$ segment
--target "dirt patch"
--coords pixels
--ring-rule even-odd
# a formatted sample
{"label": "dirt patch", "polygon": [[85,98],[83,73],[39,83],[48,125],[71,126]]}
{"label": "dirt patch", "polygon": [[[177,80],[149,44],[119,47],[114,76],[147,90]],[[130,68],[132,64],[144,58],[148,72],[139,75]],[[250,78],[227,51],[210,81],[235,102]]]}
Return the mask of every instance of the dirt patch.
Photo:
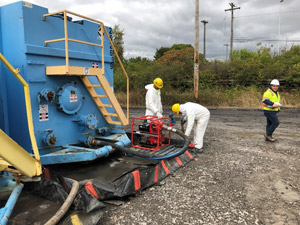
{"label": "dirt patch", "polygon": [[[109,205],[100,224],[184,224],[272,224],[276,225],[287,224],[300,224],[300,115],[300,109],[287,109],[280,112],[279,117],[281,124],[274,134],[279,140],[275,143],[265,142],[263,135],[265,130],[265,118],[260,110],[213,109],[211,113],[211,118],[208,126],[204,144],[204,152],[198,155],[197,161],[193,161],[170,176],[159,186],[154,186],[146,190],[139,197],[134,197],[129,201],[124,201],[123,205],[118,207]],[[144,109],[131,110],[130,117],[143,115]]]}

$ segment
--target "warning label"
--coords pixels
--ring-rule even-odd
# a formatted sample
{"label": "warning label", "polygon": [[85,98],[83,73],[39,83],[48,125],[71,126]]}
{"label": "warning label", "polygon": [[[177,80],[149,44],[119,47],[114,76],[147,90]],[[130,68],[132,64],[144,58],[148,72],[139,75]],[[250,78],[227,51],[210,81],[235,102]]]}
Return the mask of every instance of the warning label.
{"label": "warning label", "polygon": [[39,105],[39,121],[47,121],[49,120],[48,113],[48,105]]}
{"label": "warning label", "polygon": [[77,102],[78,101],[77,96],[77,94],[70,94],[70,102]]}

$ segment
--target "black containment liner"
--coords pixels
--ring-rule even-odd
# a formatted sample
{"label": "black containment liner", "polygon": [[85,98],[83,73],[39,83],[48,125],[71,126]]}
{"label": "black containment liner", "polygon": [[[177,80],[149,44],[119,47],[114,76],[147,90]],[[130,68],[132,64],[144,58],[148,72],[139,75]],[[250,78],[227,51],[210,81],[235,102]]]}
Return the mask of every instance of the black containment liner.
{"label": "black containment liner", "polygon": [[90,212],[106,207],[101,201],[113,199],[117,199],[141,193],[145,189],[159,182],[178,169],[182,167],[195,158],[196,154],[193,149],[189,149],[177,157],[159,161],[150,160],[139,158],[129,157],[120,152],[116,153],[105,159],[100,159],[86,164],[78,163],[53,166],[45,170],[42,182],[32,184],[28,189],[32,193],[49,200],[62,204],[65,200],[72,185],[67,177],[79,181],[80,187],[72,206],[72,209],[77,211]]}

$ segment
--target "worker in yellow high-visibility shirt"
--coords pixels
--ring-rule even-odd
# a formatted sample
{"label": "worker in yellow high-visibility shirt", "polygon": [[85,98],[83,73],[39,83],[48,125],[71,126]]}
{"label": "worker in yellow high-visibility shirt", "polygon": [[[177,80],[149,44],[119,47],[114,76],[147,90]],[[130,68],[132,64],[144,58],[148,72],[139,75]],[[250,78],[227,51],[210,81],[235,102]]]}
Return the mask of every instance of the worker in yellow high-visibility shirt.
{"label": "worker in yellow high-visibility shirt", "polygon": [[265,137],[266,141],[275,142],[276,140],[272,135],[275,130],[279,125],[278,113],[280,110],[281,103],[280,102],[280,96],[278,90],[278,89],[280,85],[279,81],[277,79],[273,79],[270,84],[270,88],[264,93],[262,101],[263,103],[264,116],[265,115],[267,119],[266,132]]}

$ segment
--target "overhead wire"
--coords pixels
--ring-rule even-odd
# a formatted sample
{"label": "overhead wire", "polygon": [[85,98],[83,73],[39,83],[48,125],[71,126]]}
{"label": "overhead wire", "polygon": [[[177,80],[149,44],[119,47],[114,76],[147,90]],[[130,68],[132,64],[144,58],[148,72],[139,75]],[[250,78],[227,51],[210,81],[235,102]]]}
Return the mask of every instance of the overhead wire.
{"label": "overhead wire", "polygon": [[[257,13],[253,14],[243,15],[238,14],[235,18],[237,22],[236,21],[236,26],[238,26],[239,19],[241,19],[253,17],[272,16],[281,14],[285,14],[298,13],[300,12],[299,10],[292,10],[290,11],[273,12],[261,13]],[[283,40],[274,39],[260,38],[234,38],[234,42],[237,43],[253,42],[257,41],[264,42],[282,42],[289,43],[300,42],[300,40],[293,39],[287,40],[289,39]],[[238,4],[240,3],[240,6],[242,3],[238,1],[237,5]]]}
{"label": "overhead wire", "polygon": [[[295,10],[276,12],[256,13],[243,15],[242,12],[243,11],[239,12],[241,10],[237,10],[235,17],[234,15],[235,21],[234,27],[239,27],[240,22],[239,19],[241,19],[253,17],[272,16],[282,14],[292,14],[299,13],[300,11],[300,10]],[[234,38],[234,42],[238,43],[239,42],[252,42],[256,41],[265,42],[285,42],[287,43],[300,42],[300,40],[295,39],[285,40],[272,39],[264,38],[259,38],[255,37],[257,38]],[[227,32],[230,27],[228,29],[227,24],[227,14],[225,11],[225,16],[219,27],[220,30],[220,26],[223,26],[223,31],[224,37],[225,37],[229,36]],[[247,2],[246,0],[236,0],[236,5],[237,7],[241,7],[241,9],[243,9]],[[228,0],[228,4],[234,1],[232,0]]]}
{"label": "overhead wire", "polygon": [[300,42],[300,39],[288,39],[284,40],[272,39],[267,39],[251,38],[237,38],[235,39],[234,40],[234,41],[241,42],[247,42],[258,41],[273,42],[279,42],[277,41],[284,42]]}
{"label": "overhead wire", "polygon": [[265,16],[269,16],[282,14],[295,13],[299,13],[300,11],[296,10],[292,11],[278,12],[262,13],[256,14],[242,15],[237,18],[241,18],[250,17]]}

